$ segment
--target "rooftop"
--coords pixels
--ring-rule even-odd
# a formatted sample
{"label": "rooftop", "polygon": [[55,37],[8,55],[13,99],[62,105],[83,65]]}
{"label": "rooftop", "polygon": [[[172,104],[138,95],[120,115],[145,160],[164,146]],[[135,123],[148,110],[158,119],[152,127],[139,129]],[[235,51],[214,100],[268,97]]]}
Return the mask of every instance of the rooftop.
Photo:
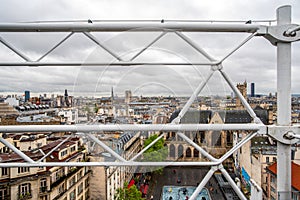
{"label": "rooftop", "polygon": [[[291,162],[291,166],[292,170],[291,172],[292,180],[292,187],[298,190],[299,192],[300,190],[300,165],[297,164],[293,162]],[[277,175],[277,163],[273,163],[273,164],[267,167],[267,170],[271,172],[276,175]]]}

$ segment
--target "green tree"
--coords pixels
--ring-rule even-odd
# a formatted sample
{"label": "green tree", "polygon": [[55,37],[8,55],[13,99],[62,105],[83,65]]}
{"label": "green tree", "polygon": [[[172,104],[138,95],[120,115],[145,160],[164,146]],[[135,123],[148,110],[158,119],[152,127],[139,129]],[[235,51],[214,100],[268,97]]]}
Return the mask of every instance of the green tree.
{"label": "green tree", "polygon": [[95,103],[94,107],[94,111],[97,115],[99,109],[98,105]]}
{"label": "green tree", "polygon": [[90,113],[91,111],[90,112],[90,108],[87,104],[84,109],[84,111],[87,111],[85,112]]}
{"label": "green tree", "polygon": [[119,188],[116,190],[115,199],[116,200],[144,200],[144,198],[142,198],[142,194],[137,188],[135,185],[133,185],[129,188],[128,189],[128,184],[129,183],[125,182],[123,188]]}
{"label": "green tree", "polygon": [[[164,146],[164,139],[161,138],[153,145],[147,150],[145,152],[143,155],[143,157],[142,161],[147,162],[160,162],[165,160],[168,154],[168,150],[167,147]],[[158,135],[154,135],[145,140],[144,145],[144,147],[146,147],[156,139],[158,138]],[[146,170],[157,172],[155,173],[162,173],[162,168],[158,167],[150,167]]]}

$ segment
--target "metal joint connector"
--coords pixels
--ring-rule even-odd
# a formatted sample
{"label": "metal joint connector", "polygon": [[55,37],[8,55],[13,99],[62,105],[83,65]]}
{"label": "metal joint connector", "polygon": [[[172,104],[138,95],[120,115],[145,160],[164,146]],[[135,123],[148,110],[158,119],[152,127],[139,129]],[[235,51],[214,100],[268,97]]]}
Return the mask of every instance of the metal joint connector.
{"label": "metal joint connector", "polygon": [[298,142],[300,140],[296,138],[299,136],[300,136],[300,127],[298,126],[276,126],[272,125],[274,126],[268,126],[267,129],[267,134],[280,142],[286,144],[294,144]]}
{"label": "metal joint connector", "polygon": [[284,32],[284,35],[288,37],[295,37],[297,33],[295,32],[300,30],[300,26],[298,25],[297,27],[291,28]]}
{"label": "metal joint connector", "polygon": [[215,71],[220,70],[224,69],[223,68],[222,64],[215,64],[217,65],[212,65],[211,68],[211,70]]}
{"label": "metal joint connector", "polygon": [[286,24],[282,25],[272,26],[267,27],[267,30],[266,35],[263,36],[270,41],[273,45],[277,45],[278,42],[294,42],[300,40],[300,34],[296,32],[298,30],[299,26],[300,25],[294,24]]}
{"label": "metal joint connector", "polygon": [[300,135],[298,135],[293,132],[287,132],[286,135],[285,133],[283,137],[290,140],[295,139],[300,139]]}

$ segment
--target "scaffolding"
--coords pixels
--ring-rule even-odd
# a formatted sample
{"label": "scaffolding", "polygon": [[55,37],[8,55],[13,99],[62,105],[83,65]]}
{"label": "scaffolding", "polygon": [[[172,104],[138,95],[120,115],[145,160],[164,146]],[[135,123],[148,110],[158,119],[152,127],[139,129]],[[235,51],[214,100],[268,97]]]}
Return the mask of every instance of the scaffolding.
{"label": "scaffolding", "polygon": [[[278,167],[277,184],[278,192],[281,192],[280,198],[289,199],[291,192],[291,145],[297,142],[299,138],[299,126],[291,125],[291,43],[300,40],[300,26],[296,24],[291,24],[291,6],[278,7],[276,25],[262,25],[243,23],[236,24],[223,22],[213,23],[207,23],[203,21],[140,21],[136,20],[130,21],[92,21],[73,23],[58,22],[0,23],[0,32],[65,32],[70,33],[37,60],[33,60],[0,36],[0,42],[25,61],[17,62],[6,62],[0,61],[0,66],[27,66],[32,67],[55,66],[126,66],[149,65],[165,66],[184,65],[210,65],[210,72],[198,86],[180,112],[178,116],[171,123],[159,125],[155,124],[139,125],[122,124],[118,125],[38,125],[16,126],[0,126],[0,132],[4,133],[41,132],[70,132],[87,138],[99,145],[119,161],[116,162],[42,162],[45,158],[58,148],[65,140],[37,162],[33,160],[1,137],[0,141],[20,156],[27,162],[19,163],[0,163],[0,167],[30,167],[53,166],[210,166],[211,168],[197,187],[190,199],[194,200],[198,194],[217,170],[221,171],[240,199],[247,199],[225,169],[222,164],[227,158],[258,134],[264,134],[270,136],[278,141],[277,145]],[[235,86],[229,75],[223,69],[223,62],[254,37],[263,37],[272,43],[277,49],[277,91],[278,119],[276,125],[264,125],[257,116],[241,93]],[[164,136],[164,133],[157,139],[131,159],[127,160],[121,156],[92,134],[101,131],[128,131],[172,131],[195,148],[210,161],[204,162],[140,162],[135,160],[158,140]],[[182,118],[215,72],[219,73],[232,89],[252,118],[254,123],[246,124],[179,124]],[[47,62],[42,60],[69,39],[75,33],[81,33],[105,51],[115,58],[116,62]],[[209,61],[206,62],[135,62],[136,58],[158,41],[169,33],[175,33],[177,37],[181,39]],[[145,32],[157,32],[161,34],[143,48],[129,60],[124,60],[101,42],[91,33],[96,32],[122,32],[122,31]],[[253,131],[220,158],[215,158],[183,134],[184,131],[200,131],[226,130],[248,130]],[[220,60],[215,59],[184,33],[186,32],[226,32],[249,33],[250,35],[235,48]]]}

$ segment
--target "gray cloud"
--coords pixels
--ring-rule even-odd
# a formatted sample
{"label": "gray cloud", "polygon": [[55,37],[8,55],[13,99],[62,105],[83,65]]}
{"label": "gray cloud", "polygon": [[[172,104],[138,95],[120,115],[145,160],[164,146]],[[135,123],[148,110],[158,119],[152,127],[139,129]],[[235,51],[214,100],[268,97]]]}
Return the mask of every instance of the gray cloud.
{"label": "gray cloud", "polygon": [[[223,1],[202,1],[194,0],[182,2],[178,0],[156,1],[140,1],[136,0],[124,1],[85,1],[81,0],[69,1],[42,1],[21,2],[12,0],[0,6],[0,22],[16,22],[50,20],[125,19],[163,19],[222,20],[275,19],[276,8],[287,3],[293,5],[293,19],[295,23],[300,23],[300,2],[282,0],[270,3],[270,1],[230,1],[223,6]],[[37,68],[21,67],[0,67],[1,81],[0,91],[21,92],[28,89],[37,92],[47,92],[62,91],[66,88],[76,94],[87,93],[100,94],[109,94],[110,89],[114,86],[116,93],[122,94],[127,89],[131,89],[139,95],[143,93],[150,95],[155,94],[166,94],[187,95],[191,93],[203,79],[209,71],[209,66],[184,66],[166,67],[147,66],[125,67],[85,67],[41,67]],[[224,69],[235,83],[244,81],[255,82],[258,93],[276,92],[276,48],[263,38],[256,37],[228,58],[224,63]],[[97,61],[110,62],[117,62],[114,58],[83,35],[76,33],[60,47],[43,60],[46,61],[74,61],[93,62]],[[173,34],[169,33],[149,49],[138,57],[137,61],[161,61],[198,62],[208,60]],[[129,59],[161,33],[125,33],[93,33],[102,43],[126,60]],[[18,49],[22,50],[26,55],[34,60],[38,58],[69,33],[24,33],[20,34],[2,33],[0,35]],[[249,34],[184,33],[210,54],[219,59],[226,55]],[[202,94],[230,94],[230,89],[219,74],[215,73],[204,90]],[[293,44],[293,60],[292,89],[294,93],[300,93],[299,68],[300,59],[299,55],[300,44]],[[0,61],[16,61],[21,59],[12,53],[0,43]]]}

